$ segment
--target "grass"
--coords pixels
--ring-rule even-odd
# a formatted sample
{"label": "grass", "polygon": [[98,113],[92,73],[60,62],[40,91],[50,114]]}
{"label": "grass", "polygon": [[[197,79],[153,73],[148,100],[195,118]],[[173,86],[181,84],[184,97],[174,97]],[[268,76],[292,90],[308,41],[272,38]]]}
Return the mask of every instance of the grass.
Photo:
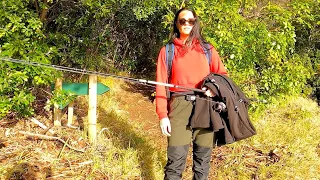
{"label": "grass", "polygon": [[320,179],[320,160],[319,155],[320,134],[318,130],[320,127],[320,111],[318,105],[313,101],[303,98],[290,97],[283,100],[279,103],[274,102],[260,115],[255,115],[253,121],[258,133],[252,138],[227,146],[233,150],[225,154],[226,158],[222,166],[218,167],[217,179],[229,177],[240,179],[300,179]]}
{"label": "grass", "polygon": [[[112,89],[107,94],[98,98],[98,117],[97,121],[99,122],[98,128],[100,131],[97,142],[99,148],[106,149],[108,150],[102,151],[98,157],[94,149],[91,155],[96,159],[93,171],[101,171],[108,172],[108,178],[115,179],[161,179],[162,173],[161,174],[163,161],[158,161],[164,158],[165,155],[163,151],[159,153],[155,142],[150,139],[147,134],[141,131],[141,122],[137,123],[128,120],[128,112],[120,109],[118,100],[121,95],[121,87],[124,83],[118,83],[111,79],[100,79],[100,82],[108,85]],[[96,179],[95,174],[94,174],[88,179]]]}
{"label": "grass", "polygon": [[[28,176],[39,177],[56,177],[51,179],[131,179],[155,180],[163,179],[163,168],[166,162],[165,147],[162,143],[163,139],[159,138],[160,131],[156,125],[147,130],[143,129],[151,119],[136,120],[130,117],[130,113],[123,107],[130,108],[137,107],[141,99],[135,103],[129,101],[129,96],[136,98],[136,94],[128,94],[124,91],[125,83],[113,79],[106,78],[98,80],[109,86],[111,91],[98,97],[98,132],[96,145],[90,146],[86,137],[86,128],[82,130],[66,129],[55,129],[57,133],[75,147],[86,147],[85,153],[79,153],[63,147],[61,143],[49,141],[29,141],[22,137],[17,137],[17,126],[12,128],[12,133],[8,138],[9,146],[0,149],[0,179],[17,179]],[[209,179],[320,179],[320,132],[320,108],[316,103],[308,99],[300,97],[288,97],[272,103],[262,111],[251,113],[251,119],[257,130],[258,134],[248,139],[214,149]],[[87,99],[84,97],[79,100],[77,107],[84,112],[78,116],[83,119],[86,126]],[[187,167],[182,179],[191,179],[191,166]],[[22,127],[26,131],[35,131],[41,134],[41,130],[28,124],[29,128]],[[42,169],[33,173],[32,169],[38,167]],[[154,113],[147,109],[144,113]],[[123,104],[126,97],[128,101],[127,104]],[[135,118],[144,118],[140,115]]]}

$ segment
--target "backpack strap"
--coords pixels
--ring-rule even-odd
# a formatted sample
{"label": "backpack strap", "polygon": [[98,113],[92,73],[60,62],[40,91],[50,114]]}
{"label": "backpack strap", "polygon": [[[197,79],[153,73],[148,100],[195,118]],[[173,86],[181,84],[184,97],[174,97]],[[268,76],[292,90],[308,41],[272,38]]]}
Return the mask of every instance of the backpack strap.
{"label": "backpack strap", "polygon": [[[165,47],[166,51],[166,59],[167,75],[167,82],[168,84],[171,78],[171,72],[173,59],[174,53],[174,45],[172,42],[165,45],[167,46]],[[167,99],[170,100],[171,96],[169,89],[170,88],[166,86],[165,88],[166,88]]]}
{"label": "backpack strap", "polygon": [[208,61],[209,66],[211,62],[212,54],[211,48],[209,43],[204,43],[204,46],[206,47],[203,48],[207,59]]}
{"label": "backpack strap", "polygon": [[166,45],[166,64],[167,68],[168,82],[168,84],[171,77],[171,72],[173,59],[174,53],[174,45],[173,43],[169,43],[167,44]]}

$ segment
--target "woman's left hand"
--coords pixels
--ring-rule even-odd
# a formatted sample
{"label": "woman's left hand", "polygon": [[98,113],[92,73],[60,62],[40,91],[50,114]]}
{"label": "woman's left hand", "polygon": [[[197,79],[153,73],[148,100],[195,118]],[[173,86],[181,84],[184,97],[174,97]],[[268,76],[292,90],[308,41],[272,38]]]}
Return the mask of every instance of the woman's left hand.
{"label": "woman's left hand", "polygon": [[215,95],[215,94],[212,90],[207,88],[208,87],[204,87],[201,89],[205,91],[204,94],[209,97],[214,97]]}

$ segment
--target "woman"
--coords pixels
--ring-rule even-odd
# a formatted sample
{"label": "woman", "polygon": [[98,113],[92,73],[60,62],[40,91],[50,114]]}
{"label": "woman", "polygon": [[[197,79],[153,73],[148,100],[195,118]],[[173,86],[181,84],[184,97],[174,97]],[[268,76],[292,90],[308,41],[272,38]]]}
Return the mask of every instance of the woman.
{"label": "woman", "polygon": [[[210,167],[210,161],[214,138],[212,129],[192,128],[189,124],[189,120],[192,115],[193,104],[192,101],[188,101],[184,95],[190,93],[182,89],[170,88],[171,97],[169,102],[167,98],[166,87],[157,84],[156,91],[156,110],[160,120],[160,126],[163,134],[168,137],[168,145],[167,152],[168,160],[165,169],[165,179],[181,179],[185,164],[190,142],[192,139],[193,145],[193,173],[194,179],[207,179]],[[194,11],[186,8],[182,8],[176,13],[173,24],[173,32],[171,41],[174,45],[174,54],[170,78],[168,79],[168,75],[166,61],[166,50],[164,46],[160,51],[157,62],[157,81],[192,88],[199,88],[203,79],[211,72],[222,74],[227,74],[226,70],[220,59],[216,50],[210,45],[212,58],[209,66],[204,50],[206,42],[201,35],[201,29],[198,17]],[[211,97],[215,95],[208,89],[205,94]]]}

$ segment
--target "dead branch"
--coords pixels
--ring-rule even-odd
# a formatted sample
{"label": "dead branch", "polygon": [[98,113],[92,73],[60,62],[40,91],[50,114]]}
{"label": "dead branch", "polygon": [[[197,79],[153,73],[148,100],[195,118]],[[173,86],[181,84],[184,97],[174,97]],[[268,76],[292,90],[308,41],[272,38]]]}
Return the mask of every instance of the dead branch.
{"label": "dead branch", "polygon": [[23,134],[33,138],[36,139],[36,138],[46,140],[55,141],[55,140],[60,142],[64,144],[69,148],[75,151],[82,152],[82,153],[86,152],[84,150],[80,150],[72,147],[68,144],[63,139],[56,137],[44,135],[31,133],[29,132],[19,131],[20,134]]}
{"label": "dead branch", "polygon": [[36,124],[43,129],[46,130],[52,134],[56,134],[55,133],[52,129],[50,129],[45,125],[36,119],[35,118],[31,118],[31,121]]}
{"label": "dead branch", "polygon": [[62,174],[59,174],[59,175],[48,177],[47,176],[46,180],[56,179],[60,177],[64,177],[66,175]]}
{"label": "dead branch", "polygon": [[82,166],[87,165],[93,163],[93,161],[91,159],[90,161],[82,162],[83,163],[78,163],[79,166]]}
{"label": "dead branch", "polygon": [[58,158],[60,158],[63,151],[65,147],[66,145],[67,147],[67,142],[68,142],[70,138],[68,138],[65,142],[63,147],[59,153]]}
{"label": "dead branch", "polygon": [[4,126],[16,123],[19,121],[15,119],[13,120],[1,120],[0,123],[0,127],[3,126]]}
{"label": "dead branch", "polygon": [[40,15],[40,19],[42,23],[43,22],[46,20],[48,9],[48,2],[45,0],[43,2],[45,6],[44,7],[41,11]]}
{"label": "dead branch", "polygon": [[39,14],[39,8],[38,1],[36,0],[34,2],[37,14]]}

